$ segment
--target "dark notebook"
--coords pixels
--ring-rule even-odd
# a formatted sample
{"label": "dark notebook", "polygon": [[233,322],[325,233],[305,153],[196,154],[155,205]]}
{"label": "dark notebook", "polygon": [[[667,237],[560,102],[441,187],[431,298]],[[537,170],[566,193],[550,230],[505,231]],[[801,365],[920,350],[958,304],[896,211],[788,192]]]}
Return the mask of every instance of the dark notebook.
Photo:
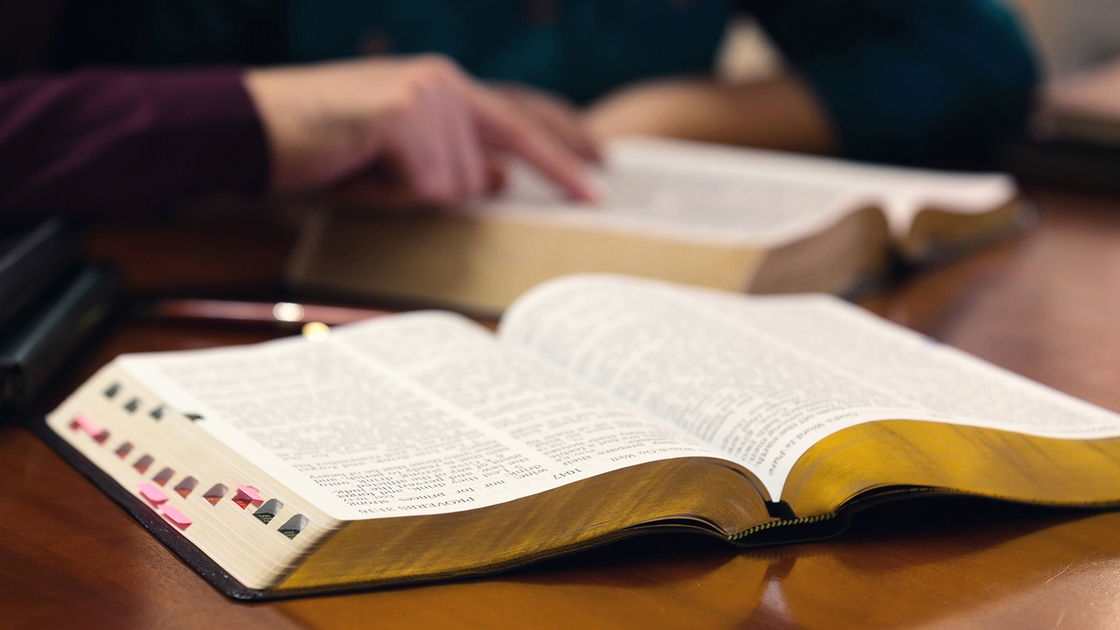
{"label": "dark notebook", "polygon": [[0,329],[0,412],[9,412],[29,406],[71,355],[108,319],[121,292],[122,283],[119,273],[111,263],[87,264],[75,270],[21,311]]}
{"label": "dark notebook", "polygon": [[73,267],[79,258],[81,247],[80,232],[58,217],[51,217],[32,227],[0,228],[0,331],[7,331],[9,320],[17,313],[58,281],[62,275]]}

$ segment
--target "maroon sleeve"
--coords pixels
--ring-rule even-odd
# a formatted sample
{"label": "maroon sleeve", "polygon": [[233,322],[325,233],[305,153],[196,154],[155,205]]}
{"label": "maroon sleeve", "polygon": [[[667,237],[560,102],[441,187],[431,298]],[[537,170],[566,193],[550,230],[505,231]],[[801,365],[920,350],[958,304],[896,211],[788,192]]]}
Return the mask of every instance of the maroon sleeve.
{"label": "maroon sleeve", "polygon": [[255,108],[243,85],[240,70],[226,68],[188,71],[150,71],[127,69],[88,70],[61,76],[31,76],[0,83],[0,216],[44,212],[117,214],[153,212],[214,193],[255,194],[266,188],[269,167],[266,138]]}

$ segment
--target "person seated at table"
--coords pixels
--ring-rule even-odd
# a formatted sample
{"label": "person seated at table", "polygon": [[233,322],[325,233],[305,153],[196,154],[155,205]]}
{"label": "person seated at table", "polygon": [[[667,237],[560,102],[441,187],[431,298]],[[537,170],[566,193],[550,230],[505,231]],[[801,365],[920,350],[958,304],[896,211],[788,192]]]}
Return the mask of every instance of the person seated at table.
{"label": "person seated at table", "polygon": [[[595,200],[596,192],[584,174],[584,162],[598,160],[597,139],[619,133],[649,133],[801,151],[834,152],[860,159],[923,163],[975,158],[1020,132],[1036,74],[1026,45],[1012,18],[990,0],[888,1],[884,0],[745,0],[741,2],[540,0],[510,3],[397,0],[384,1],[72,0],[68,2],[3,3],[0,12],[0,156],[0,214],[10,216],[41,212],[147,212],[222,192],[248,195],[326,192],[342,203],[373,208],[456,203],[488,194],[500,184],[505,163],[513,156],[525,160],[577,200]],[[737,10],[750,10],[788,59],[789,72],[762,82],[726,85],[712,75],[713,60],[727,23]],[[364,54],[359,60],[326,61]]]}

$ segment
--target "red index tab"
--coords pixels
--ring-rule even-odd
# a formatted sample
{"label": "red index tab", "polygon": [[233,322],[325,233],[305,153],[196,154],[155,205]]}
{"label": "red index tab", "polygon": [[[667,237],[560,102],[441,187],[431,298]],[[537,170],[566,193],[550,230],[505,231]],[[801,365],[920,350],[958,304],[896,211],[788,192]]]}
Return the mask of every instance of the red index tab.
{"label": "red index tab", "polygon": [[174,524],[181,529],[184,529],[191,525],[193,521],[172,505],[165,505],[161,507],[162,513]]}
{"label": "red index tab", "polygon": [[138,487],[142,496],[155,505],[159,505],[167,501],[168,497],[161,489],[150,483],[143,482],[136,485]]}
{"label": "red index tab", "polygon": [[256,487],[239,484],[235,484],[237,491],[232,500],[244,510],[250,504],[257,504],[263,502],[263,498],[260,496],[259,491]]}

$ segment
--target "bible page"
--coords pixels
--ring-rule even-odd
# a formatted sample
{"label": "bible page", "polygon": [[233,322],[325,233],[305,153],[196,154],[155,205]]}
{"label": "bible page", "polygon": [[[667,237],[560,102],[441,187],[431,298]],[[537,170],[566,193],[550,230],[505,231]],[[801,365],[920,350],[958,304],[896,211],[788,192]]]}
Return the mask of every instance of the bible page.
{"label": "bible page", "polygon": [[896,419],[931,420],[1059,438],[1086,439],[1120,437],[1120,415],[1068,396],[879,318],[837,298],[823,295],[747,296],[618,276],[590,275],[557,279],[532,290],[508,310],[499,331],[502,342],[564,369],[593,386],[695,436],[758,475],[772,497],[780,497],[785,480],[797,459],[819,440],[842,429],[865,422]]}
{"label": "bible page", "polygon": [[341,520],[441,513],[483,507],[516,499],[622,467],[674,457],[717,455],[694,439],[584,385],[560,371],[503,348],[486,329],[465,318],[447,313],[424,312],[380,318],[336,329],[323,341],[289,338],[250,346],[121,356],[122,367],[180,412],[203,416],[195,423],[330,515]]}
{"label": "bible page", "polygon": [[472,206],[468,212],[534,222],[547,222],[652,234],[670,238],[733,245],[779,247],[823,231],[853,211],[872,206],[882,209],[896,238],[905,236],[915,215],[922,209],[933,208],[963,213],[979,213],[993,210],[1015,199],[1018,190],[1009,175],[997,174],[954,173],[919,169],[864,164],[837,159],[666,139],[633,137],[614,140],[607,145],[605,167],[597,172],[605,197],[600,205],[592,207],[572,203],[527,167],[512,168],[506,191],[500,197]]}

